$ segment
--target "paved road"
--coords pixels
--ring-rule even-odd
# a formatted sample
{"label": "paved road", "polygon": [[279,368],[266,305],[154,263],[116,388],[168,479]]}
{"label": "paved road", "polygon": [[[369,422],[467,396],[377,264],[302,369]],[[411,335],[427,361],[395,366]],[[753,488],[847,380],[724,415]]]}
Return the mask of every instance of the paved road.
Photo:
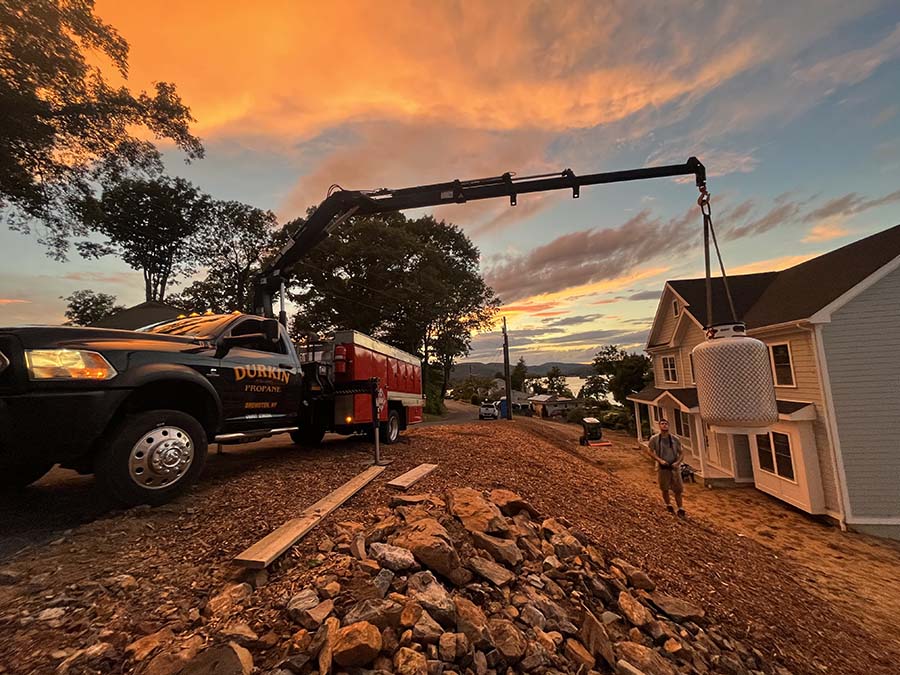
{"label": "paved road", "polygon": [[464,424],[478,422],[478,408],[468,403],[450,400],[444,401],[447,409],[447,414],[440,417],[429,416],[428,421],[423,422],[421,426],[439,426]]}

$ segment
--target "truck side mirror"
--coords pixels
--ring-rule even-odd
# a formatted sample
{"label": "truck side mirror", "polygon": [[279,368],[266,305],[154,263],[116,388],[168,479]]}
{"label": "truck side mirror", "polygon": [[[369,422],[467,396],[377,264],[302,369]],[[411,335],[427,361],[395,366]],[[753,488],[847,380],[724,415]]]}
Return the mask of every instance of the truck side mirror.
{"label": "truck side mirror", "polygon": [[266,318],[262,321],[261,330],[267,340],[274,343],[280,338],[280,325],[277,319]]}
{"label": "truck side mirror", "polygon": [[216,349],[214,357],[221,359],[235,346],[255,344],[266,341],[270,341],[269,337],[262,333],[251,333],[253,334],[231,335],[222,337],[217,343]]}

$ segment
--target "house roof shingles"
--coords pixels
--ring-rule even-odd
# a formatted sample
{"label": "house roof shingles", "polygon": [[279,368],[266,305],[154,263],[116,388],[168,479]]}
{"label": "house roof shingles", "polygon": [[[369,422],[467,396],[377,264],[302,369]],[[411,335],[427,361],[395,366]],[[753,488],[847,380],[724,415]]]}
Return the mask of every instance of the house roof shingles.
{"label": "house roof shingles", "polygon": [[[900,224],[779,272],[729,276],[729,282],[739,320],[743,320],[749,329],[807,319],[895,258],[900,254]],[[689,304],[688,311],[702,324],[706,323],[705,279],[669,280],[669,285]],[[713,323],[724,323],[732,320],[722,280],[718,277],[713,279]]]}

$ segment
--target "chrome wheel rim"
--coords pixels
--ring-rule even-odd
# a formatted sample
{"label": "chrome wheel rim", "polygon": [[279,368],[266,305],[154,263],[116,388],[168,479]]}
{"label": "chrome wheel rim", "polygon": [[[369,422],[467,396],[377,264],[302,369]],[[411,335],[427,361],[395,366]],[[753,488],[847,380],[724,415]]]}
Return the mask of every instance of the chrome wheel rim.
{"label": "chrome wheel rim", "polygon": [[129,458],[129,475],[136,484],[145,489],[156,490],[163,489],[172,485],[184,477],[194,458],[194,444],[187,432],[180,428],[172,426],[161,426],[145,433],[132,448]]}
{"label": "chrome wheel rim", "polygon": [[388,421],[388,435],[390,440],[392,441],[396,440],[399,435],[399,419],[395,416],[391,416]]}

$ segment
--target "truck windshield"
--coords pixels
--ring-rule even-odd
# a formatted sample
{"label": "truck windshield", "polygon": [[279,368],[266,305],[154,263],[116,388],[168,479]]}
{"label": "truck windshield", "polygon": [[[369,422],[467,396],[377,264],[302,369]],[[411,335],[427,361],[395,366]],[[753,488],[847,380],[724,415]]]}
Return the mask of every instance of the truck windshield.
{"label": "truck windshield", "polygon": [[139,330],[144,332],[193,337],[202,339],[211,337],[221,332],[225,325],[232,321],[235,317],[231,315],[204,315],[202,316],[190,317],[144,327]]}

